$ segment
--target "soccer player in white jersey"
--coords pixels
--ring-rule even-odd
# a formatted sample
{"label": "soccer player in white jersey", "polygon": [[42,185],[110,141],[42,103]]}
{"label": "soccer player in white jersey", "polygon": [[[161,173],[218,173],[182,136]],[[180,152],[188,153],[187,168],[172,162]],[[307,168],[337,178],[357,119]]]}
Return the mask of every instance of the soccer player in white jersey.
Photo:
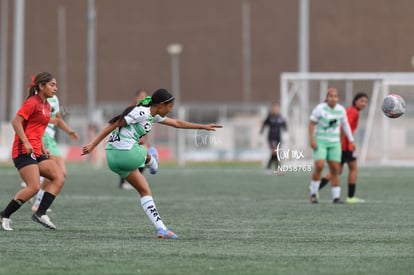
{"label": "soccer player in white jersey", "polygon": [[[135,94],[134,102],[132,102],[131,106],[135,106],[136,105],[147,96],[147,91],[143,89],[138,89],[136,93]],[[120,177],[119,178],[119,188],[125,190],[134,190],[134,188],[127,182],[126,182],[124,178]],[[140,143],[141,145],[145,144],[146,148],[150,148],[150,141],[149,134],[148,134],[141,138]],[[141,171],[139,172],[144,173],[142,172],[146,169],[143,167],[138,169]]]}
{"label": "soccer player in white jersey", "polygon": [[152,195],[150,188],[146,179],[140,172],[138,168],[146,166],[151,170],[155,170],[159,167],[156,156],[148,154],[145,146],[139,145],[139,139],[151,131],[154,122],[178,128],[189,129],[200,129],[212,131],[223,126],[215,124],[201,124],[193,123],[177,119],[173,119],[165,116],[172,111],[174,103],[174,96],[164,89],[159,89],[153,93],[151,97],[147,97],[135,106],[131,106],[125,109],[123,113],[109,120],[109,124],[103,129],[93,141],[82,148],[82,154],[90,154],[98,144],[110,133],[106,147],[106,158],[109,168],[114,172],[128,181],[139,193],[141,205],[147,216],[156,228],[158,238],[177,238],[176,234],[166,227],[157,210]]}
{"label": "soccer player in white jersey", "polygon": [[351,143],[352,148],[354,148],[354,140],[347,118],[345,108],[338,103],[339,96],[337,88],[329,88],[325,102],[318,104],[313,110],[310,117],[309,129],[310,145],[313,150],[314,166],[311,182],[311,197],[310,199],[312,203],[318,203],[317,192],[318,192],[321,179],[321,174],[326,161],[328,162],[329,170],[331,177],[332,195],[333,203],[344,203],[340,198],[340,192],[339,177],[341,158],[341,127]]}
{"label": "soccer player in white jersey", "polygon": [[[351,147],[345,135],[342,135],[342,158],[341,160],[340,175],[343,169],[343,165],[346,163],[348,167],[348,196],[346,199],[346,203],[363,203],[366,201],[355,196],[356,188],[356,182],[358,171],[357,161],[357,157],[355,151]],[[355,96],[352,102],[352,105],[346,108],[347,116],[348,121],[350,125],[352,133],[354,133],[358,127],[359,115],[360,111],[364,110],[368,103],[368,95],[363,92],[358,92]],[[329,172],[321,180],[319,190],[323,188],[329,182],[330,178]]]}

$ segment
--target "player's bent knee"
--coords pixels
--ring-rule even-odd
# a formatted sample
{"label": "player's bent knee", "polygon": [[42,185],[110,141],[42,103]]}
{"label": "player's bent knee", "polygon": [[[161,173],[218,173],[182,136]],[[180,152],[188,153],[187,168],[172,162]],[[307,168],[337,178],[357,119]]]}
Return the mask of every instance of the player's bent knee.
{"label": "player's bent knee", "polygon": [[60,188],[64,185],[65,179],[62,173],[55,173],[47,177],[52,183],[55,186]]}
{"label": "player's bent knee", "polygon": [[61,173],[56,177],[55,181],[58,186],[61,187],[64,185],[65,179],[64,175]]}
{"label": "player's bent knee", "polygon": [[29,186],[27,187],[31,192],[33,195],[37,193],[40,189],[40,185],[37,185],[33,186]]}

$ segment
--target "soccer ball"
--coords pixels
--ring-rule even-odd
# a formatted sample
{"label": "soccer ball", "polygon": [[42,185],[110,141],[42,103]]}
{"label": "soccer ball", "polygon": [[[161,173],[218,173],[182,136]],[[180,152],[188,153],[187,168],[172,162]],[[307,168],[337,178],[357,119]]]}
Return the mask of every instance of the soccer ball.
{"label": "soccer ball", "polygon": [[396,94],[390,94],[384,98],[382,105],[382,110],[385,115],[390,118],[397,118],[403,115],[406,110],[406,105],[404,100],[400,95]]}

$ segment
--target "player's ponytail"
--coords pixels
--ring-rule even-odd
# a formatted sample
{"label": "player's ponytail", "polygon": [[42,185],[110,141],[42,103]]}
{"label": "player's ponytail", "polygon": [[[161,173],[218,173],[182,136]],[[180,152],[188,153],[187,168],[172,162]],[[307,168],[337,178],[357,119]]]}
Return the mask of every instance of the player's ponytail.
{"label": "player's ponytail", "polygon": [[120,122],[129,112],[131,112],[132,109],[136,107],[134,106],[130,106],[126,108],[121,114],[114,117],[109,120],[108,123],[112,124],[116,122]]}
{"label": "player's ponytail", "polygon": [[39,91],[39,85],[42,84],[44,85],[54,79],[53,75],[47,72],[43,72],[39,73],[35,76],[32,75],[32,80],[30,84],[29,85],[29,89],[28,94],[26,98],[27,99],[32,96],[37,94]]}

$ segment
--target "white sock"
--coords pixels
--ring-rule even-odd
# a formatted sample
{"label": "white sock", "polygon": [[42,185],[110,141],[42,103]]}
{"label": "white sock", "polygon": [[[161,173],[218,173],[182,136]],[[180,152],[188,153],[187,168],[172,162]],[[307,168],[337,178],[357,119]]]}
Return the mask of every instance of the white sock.
{"label": "white sock", "polygon": [[145,166],[151,169],[156,170],[158,169],[158,163],[151,155],[151,159],[150,160]]}
{"label": "white sock", "polygon": [[37,194],[36,197],[35,203],[33,204],[38,205],[40,205],[40,203],[42,199],[44,194],[44,190],[42,189],[40,189]]}
{"label": "white sock", "polygon": [[340,198],[340,190],[341,192],[340,186],[333,186],[331,189],[332,197],[333,199]]}
{"label": "white sock", "polygon": [[161,219],[159,215],[154,202],[152,196],[145,196],[140,199],[141,203],[141,205],[143,208],[148,217],[157,229],[161,228],[165,230],[167,228]]}
{"label": "white sock", "polygon": [[316,181],[314,181],[312,180],[311,183],[311,195],[316,194],[317,194],[318,190],[319,192],[320,180]]}
{"label": "white sock", "polygon": [[[36,196],[35,205],[40,205],[40,203],[43,197],[44,191],[43,189],[40,189],[37,194]],[[42,185],[44,181],[44,177],[40,176],[40,185]]]}

